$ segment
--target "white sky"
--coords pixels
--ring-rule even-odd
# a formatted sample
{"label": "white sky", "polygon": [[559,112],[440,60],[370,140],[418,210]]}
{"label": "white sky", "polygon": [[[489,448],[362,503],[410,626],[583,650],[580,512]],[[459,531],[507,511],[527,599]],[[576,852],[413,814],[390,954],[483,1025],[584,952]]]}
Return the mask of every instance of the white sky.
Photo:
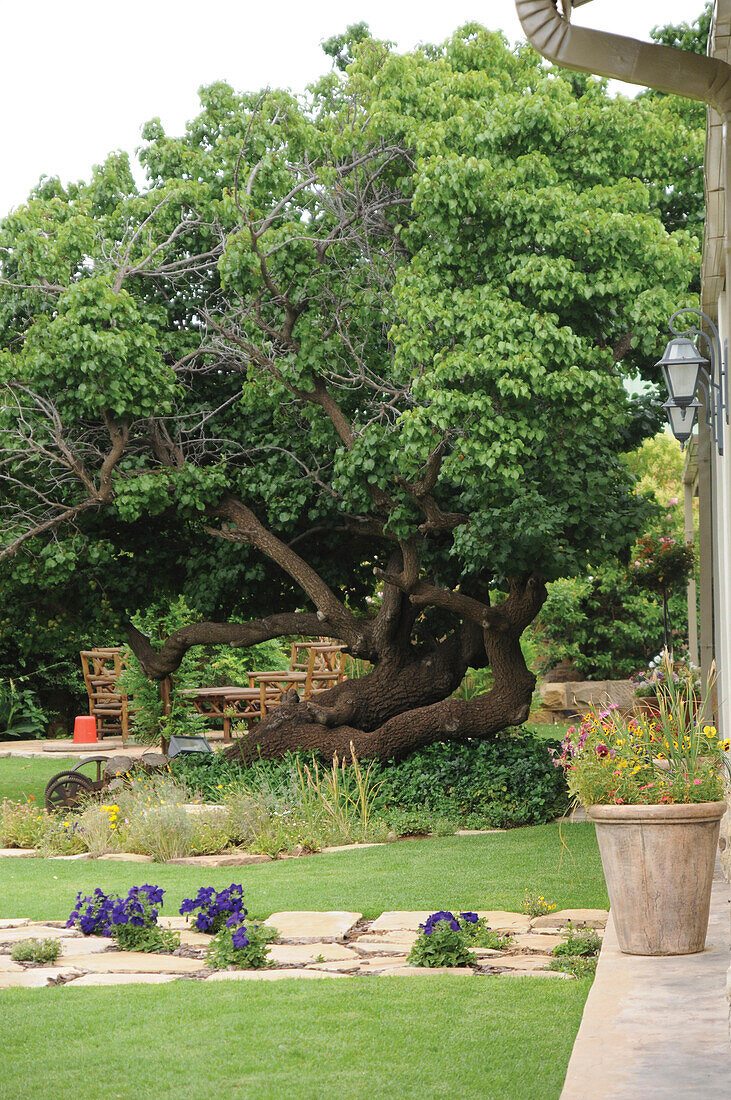
{"label": "white sky", "polygon": [[[23,201],[41,175],[59,175],[64,181],[88,177],[91,167],[114,149],[136,150],[142,123],[158,114],[169,133],[178,133],[197,112],[197,88],[222,78],[240,90],[253,90],[268,85],[301,89],[330,67],[319,42],[355,22],[366,21],[374,35],[395,41],[402,50],[421,42],[440,41],[470,19],[504,31],[512,42],[522,37],[512,0],[427,0],[405,3],[394,0],[211,0],[123,0],[118,4],[99,0],[41,0],[12,4],[7,0],[0,25],[3,40],[0,58],[0,121],[3,155],[0,165],[0,216]],[[647,39],[653,25],[696,19],[704,0],[596,0],[575,11],[574,22]]]}

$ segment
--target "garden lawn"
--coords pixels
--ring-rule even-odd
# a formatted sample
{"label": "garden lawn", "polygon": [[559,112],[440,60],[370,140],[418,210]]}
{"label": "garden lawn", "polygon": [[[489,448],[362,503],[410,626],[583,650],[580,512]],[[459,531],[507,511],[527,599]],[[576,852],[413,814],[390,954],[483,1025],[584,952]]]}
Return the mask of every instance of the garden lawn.
{"label": "garden lawn", "polygon": [[79,758],[64,757],[60,756],[26,758],[14,757],[0,758],[0,803],[4,797],[17,801],[33,797],[42,807],[46,783],[52,776],[64,770],[70,770],[79,762]]}
{"label": "garden lawn", "polygon": [[404,841],[370,848],[284,860],[254,866],[207,869],[182,866],[43,859],[0,859],[0,916],[59,920],[68,917],[77,892],[91,893],[95,887],[124,894],[130,886],[150,881],[166,888],[164,912],[174,914],[182,901],[204,884],[220,888],[234,881],[244,884],[246,901],[252,916],[265,917],[273,911],[299,909],[360,911],[370,920],[385,910],[417,910],[447,908],[520,910],[525,890],[537,890],[563,908],[607,907],[608,902],[593,826],[586,823],[562,823],[489,834]]}
{"label": "garden lawn", "polygon": [[71,986],[40,990],[11,990],[0,994],[3,1042],[0,1052],[0,1094],[4,1100],[24,1100],[28,1097],[82,1097],[89,1100],[134,1096],[137,1100],[224,1096],[276,1100],[344,1100],[461,1098],[467,1100],[557,1100],[589,986],[588,981],[528,978],[444,977],[367,978],[204,984],[182,981],[168,985],[75,989]]}

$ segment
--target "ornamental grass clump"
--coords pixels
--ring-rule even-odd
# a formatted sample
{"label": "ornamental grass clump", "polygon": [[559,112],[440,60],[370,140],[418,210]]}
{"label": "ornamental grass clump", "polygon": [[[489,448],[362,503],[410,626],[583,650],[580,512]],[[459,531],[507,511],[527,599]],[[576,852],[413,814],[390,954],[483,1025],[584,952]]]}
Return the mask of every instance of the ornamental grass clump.
{"label": "ornamental grass clump", "polygon": [[473,951],[469,949],[471,938],[464,926],[479,921],[476,913],[461,913],[457,915],[450,911],[439,911],[430,915],[426,922],[419,926],[420,934],[412,946],[407,962],[410,966],[430,967],[463,967],[476,965],[477,959]]}
{"label": "ornamental grass clump", "polygon": [[675,679],[670,658],[666,655],[666,674],[658,690],[657,714],[624,716],[615,705],[587,715],[578,728],[570,727],[562,744],[562,751],[555,759],[556,765],[564,769],[570,793],[585,806],[608,804],[631,805],[682,804],[721,801],[724,796],[723,769],[730,770],[726,755],[730,741],[719,737],[715,727],[704,722],[701,716],[708,711],[714,676],[710,675],[704,699],[698,699],[691,674]]}
{"label": "ornamental grass clump", "polygon": [[216,891],[214,887],[201,887],[195,898],[184,898],[179,911],[181,915],[187,915],[199,910],[192,923],[199,932],[214,934],[218,933],[231,917],[237,916],[242,924],[248,913],[243,904],[243,885],[232,883],[229,887],[221,891]]}

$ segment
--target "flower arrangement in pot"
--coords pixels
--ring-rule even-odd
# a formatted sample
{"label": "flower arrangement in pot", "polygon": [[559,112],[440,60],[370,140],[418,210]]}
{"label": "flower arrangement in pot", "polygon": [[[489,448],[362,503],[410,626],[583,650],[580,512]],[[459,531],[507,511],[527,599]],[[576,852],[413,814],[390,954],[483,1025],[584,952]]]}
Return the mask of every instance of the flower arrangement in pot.
{"label": "flower arrangement in pot", "polygon": [[634,689],[637,711],[658,717],[660,712],[657,692],[662,689],[666,679],[671,678],[675,684],[682,683],[686,688],[692,683],[693,693],[697,703],[700,699],[701,693],[700,671],[689,659],[675,660],[669,655],[665,649],[650,661],[648,667],[630,676],[630,683]]}
{"label": "flower arrangement in pot", "polygon": [[695,953],[704,950],[710,904],[711,886],[721,818],[725,810],[723,774],[729,767],[726,755],[730,745],[701,716],[707,713],[713,676],[709,680],[705,698],[698,703],[691,675],[675,679],[670,661],[658,692],[658,715],[623,716],[616,707],[586,717],[578,728],[570,727],[555,763],[564,768],[570,793],[587,808],[589,819],[594,821],[620,949],[628,954],[667,955]]}

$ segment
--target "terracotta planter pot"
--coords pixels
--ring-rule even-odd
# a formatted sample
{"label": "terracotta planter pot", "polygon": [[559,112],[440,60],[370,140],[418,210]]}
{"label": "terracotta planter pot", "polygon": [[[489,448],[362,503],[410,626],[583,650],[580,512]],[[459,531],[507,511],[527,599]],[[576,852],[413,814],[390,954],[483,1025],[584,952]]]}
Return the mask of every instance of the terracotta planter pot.
{"label": "terracotta planter pot", "polygon": [[614,920],[620,948],[624,953],[642,955],[678,955],[703,951],[708,923],[711,888],[721,818],[726,810],[726,803],[721,801],[695,804],[638,806],[600,805],[588,807],[588,815],[595,825]]}

